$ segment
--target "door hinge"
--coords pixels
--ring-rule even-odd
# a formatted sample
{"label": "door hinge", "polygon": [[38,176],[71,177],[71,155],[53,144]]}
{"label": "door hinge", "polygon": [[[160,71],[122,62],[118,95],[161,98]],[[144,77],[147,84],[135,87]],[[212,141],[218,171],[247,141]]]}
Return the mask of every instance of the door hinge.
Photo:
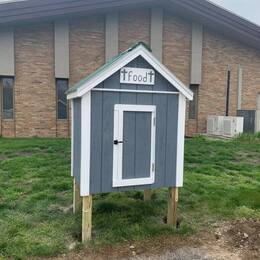
{"label": "door hinge", "polygon": [[153,125],[156,126],[156,117],[154,117],[153,121]]}
{"label": "door hinge", "polygon": [[155,163],[153,163],[152,166],[152,172],[155,172]]}

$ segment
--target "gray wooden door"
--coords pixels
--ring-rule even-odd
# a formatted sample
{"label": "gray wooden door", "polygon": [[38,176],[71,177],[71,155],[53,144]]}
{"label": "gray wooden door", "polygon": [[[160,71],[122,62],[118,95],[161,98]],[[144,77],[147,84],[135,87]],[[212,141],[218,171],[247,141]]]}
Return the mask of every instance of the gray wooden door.
{"label": "gray wooden door", "polygon": [[140,185],[150,184],[154,183],[155,175],[155,148],[156,112],[156,106],[130,105],[115,105],[114,120],[114,139],[113,141],[114,145],[113,174],[113,186],[118,187]]}

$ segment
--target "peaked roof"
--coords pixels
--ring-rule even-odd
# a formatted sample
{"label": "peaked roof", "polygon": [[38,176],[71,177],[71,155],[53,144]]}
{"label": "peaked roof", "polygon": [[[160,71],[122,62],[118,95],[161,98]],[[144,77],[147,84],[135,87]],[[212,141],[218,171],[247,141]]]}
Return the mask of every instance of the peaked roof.
{"label": "peaked roof", "polygon": [[14,24],[29,23],[36,20],[53,20],[65,17],[79,15],[86,15],[86,13],[107,12],[107,11],[116,10],[127,8],[139,8],[143,7],[162,6],[168,11],[170,11],[193,21],[199,22],[211,29],[227,36],[232,37],[236,40],[260,50],[260,26],[250,22],[245,19],[206,0],[121,0],[43,0],[17,0],[0,4],[0,26],[5,26]]}
{"label": "peaked roof", "polygon": [[130,62],[136,58],[140,56],[144,58],[151,66],[167,80],[187,98],[192,101],[193,95],[192,91],[188,88],[169,71],[162,63],[158,61],[152,53],[149,47],[143,42],[139,42],[130,48],[114,57],[109,61],[97,70],[83,79],[67,91],[68,99],[72,99],[74,98],[81,97],[105,80],[115,73]]}

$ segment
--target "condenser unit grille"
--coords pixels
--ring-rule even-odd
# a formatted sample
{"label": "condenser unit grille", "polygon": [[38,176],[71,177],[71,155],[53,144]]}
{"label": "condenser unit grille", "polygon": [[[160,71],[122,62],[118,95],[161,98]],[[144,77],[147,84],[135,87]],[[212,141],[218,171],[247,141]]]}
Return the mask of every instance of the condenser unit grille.
{"label": "condenser unit grille", "polygon": [[228,119],[229,120],[224,120],[223,125],[223,132],[224,136],[231,136],[232,134],[232,121]]}
{"label": "condenser unit grille", "polygon": [[207,131],[209,134],[213,134],[214,132],[214,119],[213,118],[209,118],[207,122]]}
{"label": "condenser unit grille", "polygon": [[211,135],[214,135],[228,137],[233,137],[238,134],[243,132],[243,119],[242,117],[238,117],[214,116],[209,116],[207,122],[207,133]]}

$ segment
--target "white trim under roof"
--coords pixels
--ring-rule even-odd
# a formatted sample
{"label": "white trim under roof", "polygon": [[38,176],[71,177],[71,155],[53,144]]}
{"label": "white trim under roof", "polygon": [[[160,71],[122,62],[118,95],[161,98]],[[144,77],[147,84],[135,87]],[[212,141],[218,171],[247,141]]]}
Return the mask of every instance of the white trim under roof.
{"label": "white trim under roof", "polygon": [[73,92],[68,94],[67,98],[70,99],[81,97],[91,90],[97,86],[102,82],[118,71],[123,67],[139,56],[143,57],[151,66],[167,80],[187,98],[187,99],[192,100],[193,98],[193,94],[191,90],[187,87],[169,70],[149,51],[142,45],[140,45],[135,48],[124,55],[116,61],[109,66],[108,66],[102,71],[98,73],[93,77],[92,77],[84,83]]}
{"label": "white trim under roof", "polygon": [[22,2],[27,1],[29,0],[2,0],[1,2],[0,0],[0,4],[5,4],[17,2]]}
{"label": "white trim under roof", "polygon": [[151,94],[165,94],[174,95],[178,95],[181,93],[177,92],[165,91],[160,91],[144,90],[127,89],[114,89],[100,88],[97,88],[92,90],[92,91],[105,92],[111,92],[128,93],[134,93]]}

